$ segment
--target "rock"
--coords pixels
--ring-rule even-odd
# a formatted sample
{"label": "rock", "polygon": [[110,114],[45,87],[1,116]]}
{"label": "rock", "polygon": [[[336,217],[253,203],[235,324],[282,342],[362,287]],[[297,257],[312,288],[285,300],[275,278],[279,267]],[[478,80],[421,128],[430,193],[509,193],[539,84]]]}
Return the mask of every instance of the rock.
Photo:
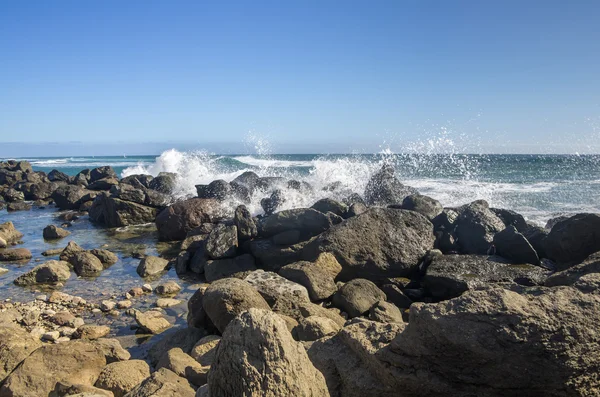
{"label": "rock", "polygon": [[540,261],[537,253],[526,238],[520,233],[517,230],[514,226],[510,225],[500,232],[496,233],[493,239],[494,246],[496,247],[496,254],[499,255],[516,263],[527,263],[537,265]]}
{"label": "rock", "polygon": [[370,308],[369,313],[369,318],[374,321],[385,323],[403,323],[403,319],[402,314],[399,308],[393,304],[382,300],[377,302]]}
{"label": "rock", "polygon": [[244,280],[254,287],[270,305],[273,305],[278,298],[285,297],[288,299],[310,301],[309,296],[306,288],[299,284],[288,280],[272,272],[266,272],[262,270],[256,270],[247,275]]}
{"label": "rock", "polygon": [[419,194],[414,188],[403,185],[396,177],[394,168],[390,165],[384,165],[381,169],[372,176],[366,186],[364,197],[369,205],[374,205],[383,206],[391,204],[397,204],[402,203],[405,197],[412,194]]}
{"label": "rock", "polygon": [[209,335],[199,340],[193,348],[190,354],[191,357],[203,366],[211,366],[214,359],[216,353],[216,349],[221,339],[220,337],[213,335]]}
{"label": "rock", "polygon": [[23,193],[13,188],[8,188],[10,189],[5,190],[2,194],[7,202],[17,202],[25,200],[25,197]]}
{"label": "rock", "polygon": [[334,280],[343,268],[331,253],[321,253],[315,262],[302,261],[282,267],[279,271],[279,275],[306,287],[311,300],[316,301],[327,299],[337,292],[337,287]]}
{"label": "rock", "polygon": [[133,304],[131,300],[127,299],[119,301],[116,304],[117,309],[121,309],[122,310],[131,308]]}
{"label": "rock", "polygon": [[159,295],[174,295],[181,291],[181,288],[176,282],[172,281],[168,281],[168,282],[161,284],[156,287],[155,292]]}
{"label": "rock", "polygon": [[333,304],[337,307],[346,312],[350,318],[360,316],[368,311],[376,302],[387,299],[385,293],[378,288],[375,284],[368,280],[364,279],[354,279],[343,285],[336,293],[333,297]]}
{"label": "rock", "polygon": [[99,259],[105,269],[109,267],[118,262],[118,256],[115,254],[107,250],[103,249],[94,249],[89,251],[90,253]]}
{"label": "rock", "polygon": [[226,199],[234,197],[234,190],[230,184],[224,180],[213,180],[210,184],[206,185],[196,185],[197,197],[204,199],[215,199],[219,201],[225,201]]}
{"label": "rock", "polygon": [[347,218],[353,217],[359,215],[368,210],[368,207],[363,203],[355,203],[351,204],[347,212],[346,217]]}
{"label": "rock", "polygon": [[255,239],[250,242],[250,252],[256,259],[258,264],[262,266],[265,270],[278,271],[282,266],[302,260],[302,252],[306,244],[305,242],[289,246],[284,247],[276,245],[271,239],[264,240],[260,239]]}
{"label": "rock", "polygon": [[231,277],[237,274],[256,270],[255,261],[252,255],[248,254],[245,254],[234,258],[229,258],[217,260],[207,261],[203,267],[204,274],[207,281],[211,282],[225,278]]}
{"label": "rock", "polygon": [[202,307],[212,322],[222,334],[230,321],[239,314],[251,308],[270,310],[268,303],[263,298],[250,284],[245,281],[233,278],[227,278],[213,282],[206,290],[202,298]]}
{"label": "rock", "polygon": [[529,227],[522,232],[523,236],[527,239],[536,252],[539,258],[547,258],[547,255],[545,251],[544,242],[546,238],[549,233],[546,229],[533,225],[529,225]]}
{"label": "rock", "polygon": [[492,243],[494,235],[503,230],[505,226],[501,219],[490,210],[485,202],[481,201],[478,201],[465,205],[456,221],[456,234],[458,238],[458,243],[463,253],[468,254],[476,254],[485,255],[490,247]]}
{"label": "rock", "polygon": [[95,168],[90,171],[89,178],[89,182],[92,183],[105,178],[117,178],[117,176],[114,170],[109,166],[103,166],[101,167]]}
{"label": "rock", "polygon": [[133,388],[125,397],[195,397],[196,393],[187,380],[179,376],[173,372],[165,368],[161,368],[155,372],[148,378],[138,385]]}
{"label": "rock", "polygon": [[523,216],[511,210],[504,209],[490,208],[490,210],[496,214],[503,222],[506,227],[512,226],[516,228],[519,233],[524,233],[529,227]]}
{"label": "rock", "polygon": [[600,251],[600,218],[600,214],[586,214],[585,213],[575,215],[559,222],[554,225],[544,242],[544,247],[548,258],[556,262],[558,270],[563,270],[581,262],[590,255],[596,252]]}
{"label": "rock", "polygon": [[0,250],[0,261],[4,261],[11,262],[28,260],[32,258],[32,254],[28,249],[24,248],[18,248]]}
{"label": "rock", "polygon": [[545,281],[545,285],[549,287],[562,286],[573,286],[585,292],[595,292],[586,289],[582,290],[577,283],[582,279],[590,275],[600,273],[600,253],[596,253],[591,255],[580,264],[571,267],[565,270],[557,272],[549,276]]}
{"label": "rock", "polygon": [[[187,251],[181,251],[178,255],[174,261],[174,265],[177,275],[181,277],[186,274],[188,270],[195,271],[189,266],[190,262],[191,253]],[[195,272],[199,274],[203,273],[203,269],[204,263],[202,263],[202,269],[197,268],[197,270],[202,270]],[[204,253],[202,249],[201,255],[204,260]]]}
{"label": "rock", "polygon": [[48,173],[48,179],[53,182],[61,182],[59,181],[69,182],[71,178],[66,174],[62,172],[55,169],[54,169]]}
{"label": "rock", "polygon": [[342,224],[336,225],[307,244],[302,255],[306,260],[313,260],[322,252],[331,252],[342,266],[342,271],[339,276],[341,280],[348,280],[359,277],[375,280],[385,277],[402,276],[408,276],[415,270],[418,264],[427,251],[433,248],[434,238],[432,224],[424,216],[413,211],[378,208],[373,208],[362,214],[348,219]]}
{"label": "rock", "polygon": [[[294,341],[284,321],[276,315],[267,311],[251,309],[235,319],[224,334],[212,366],[208,376],[208,388],[211,396],[221,396],[251,395],[256,396],[329,396],[325,381],[321,373],[313,366],[301,344]],[[252,360],[245,359],[252,356]]]}
{"label": "rock", "polygon": [[139,204],[146,204],[146,187],[140,186],[137,188],[127,184],[123,184],[121,185],[116,185],[111,187],[109,192],[111,197],[122,199],[120,200],[129,201]]}
{"label": "rock", "polygon": [[405,197],[402,203],[402,209],[414,211],[424,215],[427,219],[432,220],[442,213],[443,207],[440,202],[430,197],[418,194]]}
{"label": "rock", "polygon": [[241,205],[236,208],[234,215],[234,223],[237,228],[238,234],[238,239],[241,241],[249,240],[257,236],[258,232],[256,223],[250,212],[248,210],[244,205]]}
{"label": "rock", "polygon": [[[15,243],[20,240],[24,235],[17,230],[16,230],[13,223],[11,221],[0,224],[0,239],[4,240],[5,244]],[[0,247],[1,249],[5,247]]]}
{"label": "rock", "polygon": [[173,329],[168,331],[161,335],[162,339],[161,339],[151,347],[148,353],[148,358],[152,366],[156,367],[160,359],[170,350],[174,348],[179,348],[187,354],[190,354],[193,348],[200,339],[206,336],[206,331],[201,329],[193,328],[182,328],[180,329]]}
{"label": "rock", "polygon": [[156,219],[156,223],[158,230],[160,239],[164,241],[183,240],[188,232],[204,223],[211,223],[216,221],[220,218],[218,202],[212,199],[202,199],[194,198],[187,200],[177,202],[160,212]]}
{"label": "rock", "polygon": [[325,214],[328,212],[331,212],[341,217],[345,217],[349,207],[345,204],[329,198],[325,198],[321,199],[311,206],[311,208]]}
{"label": "rock", "polygon": [[196,328],[205,329],[210,332],[217,329],[216,328],[208,316],[208,315],[204,309],[203,304],[204,295],[206,291],[207,287],[202,285],[192,296],[188,301],[188,310],[187,321],[189,329]]}
{"label": "rock", "polygon": [[177,176],[175,173],[161,172],[158,176],[154,178],[149,182],[148,187],[159,192],[167,194],[171,194],[175,191],[177,180]]}
{"label": "rock", "polygon": [[6,207],[8,212],[23,211],[27,211],[31,210],[32,206],[27,203],[23,202],[10,202],[12,203],[8,203],[7,207]]}
{"label": "rock", "polygon": [[108,326],[100,325],[95,325],[87,324],[79,327],[76,332],[74,336],[77,339],[96,340],[102,338],[106,336],[110,333],[110,329]]}
{"label": "rock", "polygon": [[54,240],[63,238],[69,236],[71,233],[65,229],[59,228],[54,225],[49,225],[44,228],[43,233],[43,238],[47,240]]}
{"label": "rock", "polygon": [[299,324],[295,329],[298,340],[303,341],[314,341],[329,335],[335,335],[342,327],[338,324],[329,318],[314,316],[309,316],[309,317],[302,319]]}
{"label": "rock", "polygon": [[105,357],[107,363],[111,363],[119,361],[126,361],[130,359],[131,355],[127,350],[123,349],[120,343],[117,339],[107,338],[103,338],[93,341],[93,344],[101,350]]}
{"label": "rock", "polygon": [[262,208],[267,216],[271,215],[281,207],[285,203],[286,199],[284,194],[282,190],[278,189],[273,191],[270,197],[263,198],[260,202]]}
{"label": "rock", "polygon": [[117,305],[117,303],[111,300],[103,300],[100,304],[100,309],[104,312],[109,312],[113,310]]}
{"label": "rock", "polygon": [[72,341],[53,345],[45,345],[36,350],[28,357],[10,374],[0,389],[0,396],[48,396],[58,382],[67,382],[74,384],[94,385],[102,369],[106,364],[105,357],[99,349],[89,342],[77,341]]}
{"label": "rock", "polygon": [[35,350],[42,346],[42,344],[39,339],[31,335],[27,332],[17,327],[10,327],[0,326],[0,385],[9,374],[25,359]]}
{"label": "rock", "polygon": [[130,175],[121,179],[121,184],[127,184],[136,187],[142,187],[149,188],[149,184],[152,180],[154,176],[143,174],[133,174],[135,175]]}
{"label": "rock", "polygon": [[73,254],[69,261],[73,266],[76,274],[81,277],[95,277],[99,275],[104,269],[102,262],[95,256],[89,252],[85,251],[83,252],[77,252]]}
{"label": "rock", "polygon": [[50,396],[54,397],[55,396],[83,397],[114,397],[114,394],[112,392],[88,385],[76,384],[72,384],[68,382],[57,382],[56,386]]}
{"label": "rock", "polygon": [[158,213],[158,209],[153,207],[136,203],[131,201],[127,201],[112,197],[105,193],[100,193],[94,200],[89,212],[90,220],[93,222],[98,223],[107,227],[118,227],[141,224],[151,223],[155,221]]}
{"label": "rock", "polygon": [[75,255],[75,254],[80,252],[84,252],[84,249],[82,248],[77,244],[73,241],[70,241],[65,248],[61,253],[59,258],[62,262],[63,261],[69,262]]}
{"label": "rock", "polygon": [[56,256],[60,255],[63,251],[65,249],[61,248],[56,248],[58,249],[51,249],[43,251],[42,254],[44,256]]}
{"label": "rock", "polygon": [[163,332],[172,326],[161,314],[162,313],[154,311],[150,311],[144,312],[136,311],[134,317],[138,325],[142,330],[152,334],[158,334]]}
{"label": "rock", "polygon": [[325,231],[330,227],[330,222],[326,215],[316,210],[312,209],[298,208],[299,209],[284,210],[269,216],[262,219],[259,229],[259,235],[262,237],[271,237],[282,232],[293,229],[298,230],[304,238],[309,238]]}
{"label": "rock", "polygon": [[385,284],[381,286],[381,290],[386,294],[388,301],[392,303],[399,308],[405,309],[409,308],[412,303],[412,300],[404,294],[404,292],[397,285],[389,283],[390,284]]}
{"label": "rock", "polygon": [[105,366],[96,381],[95,386],[112,392],[115,397],[122,397],[140,383],[150,376],[150,367],[145,361],[139,360],[130,360],[128,361],[115,362]]}
{"label": "rock", "polygon": [[527,286],[543,284],[548,272],[539,267],[528,264],[511,264],[502,258],[495,256],[465,255],[444,255],[434,257],[427,269],[423,281],[423,285],[435,299],[448,299],[456,297],[468,290],[485,287],[493,283],[500,283],[508,286],[517,284]]}
{"label": "rock", "polygon": [[7,269],[0,267],[0,275],[2,275],[8,272],[8,269]]}
{"label": "rock", "polygon": [[64,210],[75,210],[79,208],[83,202],[93,199],[89,191],[80,186],[70,185],[59,186],[52,194],[51,197],[59,209]]}
{"label": "rock", "polygon": [[97,191],[105,191],[112,190],[110,189],[119,185],[119,180],[116,178],[110,177],[106,177],[93,182],[89,184],[88,183],[87,189]]}
{"label": "rock", "polygon": [[273,311],[282,316],[286,316],[290,317],[298,322],[302,321],[305,318],[312,316],[324,317],[332,320],[338,325],[343,326],[346,321],[339,313],[339,309],[328,309],[316,304],[304,301],[295,301],[283,298],[285,299],[278,299],[272,307]]}
{"label": "rock", "polygon": [[287,246],[299,243],[303,239],[300,231],[296,229],[292,229],[277,234],[270,239],[274,244],[282,246]]}
{"label": "rock", "polygon": [[223,224],[219,224],[211,231],[206,240],[206,245],[205,249],[208,256],[213,259],[220,259],[232,257],[236,255],[238,246],[237,231],[237,227],[233,225],[231,226],[227,226]]}
{"label": "rock", "polygon": [[176,306],[182,303],[183,301],[171,298],[158,298],[156,302],[156,306],[160,308],[167,308],[171,307]]}
{"label": "rock", "polygon": [[205,384],[207,379],[207,375],[209,367],[204,367],[191,357],[179,348],[173,348],[162,356],[157,366],[157,369],[164,368],[171,370],[178,375],[187,379],[191,383],[196,386],[201,386]]}
{"label": "rock", "polygon": [[68,263],[63,261],[49,261],[45,263],[37,266],[28,272],[15,279],[14,283],[18,285],[47,284],[50,284],[67,281],[71,275]]}
{"label": "rock", "polygon": [[140,277],[146,277],[155,275],[160,273],[164,271],[168,266],[169,262],[165,259],[153,256],[145,256],[140,262],[137,268],[137,272]]}

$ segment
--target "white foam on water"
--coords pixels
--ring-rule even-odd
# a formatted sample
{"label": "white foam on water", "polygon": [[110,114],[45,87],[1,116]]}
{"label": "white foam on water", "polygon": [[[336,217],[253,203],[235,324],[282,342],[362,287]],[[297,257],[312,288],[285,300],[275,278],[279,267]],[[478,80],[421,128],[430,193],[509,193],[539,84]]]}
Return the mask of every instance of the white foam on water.
{"label": "white foam on water", "polygon": [[250,156],[239,156],[232,159],[248,165],[261,168],[278,168],[301,167],[312,167],[314,163],[311,161],[299,161],[281,160],[271,159],[257,158]]}

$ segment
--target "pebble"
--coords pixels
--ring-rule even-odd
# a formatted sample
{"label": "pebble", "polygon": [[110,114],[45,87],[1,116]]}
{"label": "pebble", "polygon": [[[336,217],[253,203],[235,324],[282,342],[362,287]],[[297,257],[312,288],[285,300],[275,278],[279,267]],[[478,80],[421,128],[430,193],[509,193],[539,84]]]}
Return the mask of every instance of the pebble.
{"label": "pebble", "polygon": [[93,310],[92,308],[92,313],[96,313],[95,314],[103,312],[98,308],[94,308]]}

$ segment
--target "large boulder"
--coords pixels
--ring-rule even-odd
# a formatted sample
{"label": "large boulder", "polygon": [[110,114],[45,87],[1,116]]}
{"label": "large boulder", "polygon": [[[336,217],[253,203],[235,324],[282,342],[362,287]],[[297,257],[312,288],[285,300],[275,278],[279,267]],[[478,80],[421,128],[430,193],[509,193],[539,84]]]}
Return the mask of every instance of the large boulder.
{"label": "large boulder", "polygon": [[545,285],[549,287],[560,286],[572,286],[586,292],[591,292],[600,293],[600,288],[597,287],[592,289],[586,288],[590,285],[585,281],[591,278],[595,281],[598,276],[600,276],[600,253],[596,253],[591,255],[580,264],[571,267],[565,270],[554,273],[545,280]]}
{"label": "large boulder", "polygon": [[[15,228],[13,223],[11,221],[0,224],[0,239],[6,244],[16,243],[18,241],[23,237],[23,234],[17,230]],[[0,245],[0,248],[4,248],[4,247]]]}
{"label": "large boulder", "polygon": [[73,185],[64,185],[59,187],[52,193],[51,197],[54,201],[57,207],[62,210],[74,210],[79,208],[83,202],[93,200],[94,196],[91,192],[79,186]]}
{"label": "large boulder", "polygon": [[402,276],[408,276],[413,273],[421,259],[427,251],[433,248],[434,241],[433,224],[422,215],[413,211],[382,208],[373,208],[365,212],[331,228],[309,243],[304,249],[303,256],[306,260],[313,260],[322,252],[331,252],[342,266],[342,271],[339,275],[340,279],[347,280],[359,277],[374,280],[385,277]]}
{"label": "large boulder", "polygon": [[53,182],[69,182],[71,178],[66,174],[58,170],[54,169],[53,170],[49,172],[47,176],[50,181]]}
{"label": "large boulder", "polygon": [[236,256],[238,245],[238,236],[237,227],[233,225],[228,226],[224,224],[218,224],[209,234],[206,240],[205,251],[208,256],[213,259],[220,259],[232,257]]}
{"label": "large boulder", "polygon": [[206,335],[206,331],[202,329],[188,327],[186,328],[172,329],[164,333],[156,343],[154,343],[148,352],[148,358],[152,366],[156,367],[161,358],[169,351],[177,347],[187,354],[190,354],[195,345]]}
{"label": "large boulder", "polygon": [[108,227],[120,227],[124,226],[148,223],[154,222],[159,209],[109,196],[107,193],[102,193],[95,198],[89,212],[90,220]]}
{"label": "large boulder", "polygon": [[375,205],[382,206],[392,204],[400,204],[403,202],[404,198],[412,194],[418,194],[417,190],[411,187],[403,185],[396,177],[394,168],[390,165],[385,165],[371,177],[366,186],[364,195],[366,202],[370,205]]}
{"label": "large boulder", "polygon": [[72,341],[53,345],[46,345],[36,350],[17,367],[7,379],[0,389],[0,396],[48,396],[58,382],[68,382],[72,384],[94,385],[103,368],[107,364],[103,351],[90,342]]}
{"label": "large boulder", "polygon": [[188,232],[204,223],[211,223],[215,222],[221,218],[221,209],[217,201],[212,199],[205,199],[194,198],[177,202],[161,211],[156,218],[156,225],[158,229],[160,240],[167,241],[181,240],[185,239]]}
{"label": "large boulder", "polygon": [[301,344],[293,340],[285,322],[278,316],[268,311],[251,309],[236,318],[224,334],[219,346],[208,377],[208,388],[211,396],[235,396],[246,395],[270,397],[282,396],[317,397],[327,397],[329,393],[323,375],[313,366]]}
{"label": "large boulder", "polygon": [[255,270],[246,276],[244,280],[254,287],[271,306],[280,298],[285,297],[289,299],[309,301],[309,297],[307,289],[303,286],[297,283],[291,281],[272,272],[266,272],[262,270]]}
{"label": "large boulder", "polygon": [[324,198],[319,200],[311,206],[311,208],[323,213],[326,214],[329,212],[333,213],[341,217],[346,217],[348,209],[347,205],[341,202],[339,202],[330,198]]}
{"label": "large boulder", "polygon": [[202,305],[204,310],[212,322],[222,334],[230,322],[234,318],[239,314],[251,308],[270,310],[270,307],[263,297],[248,283],[245,281],[233,278],[226,278],[214,282],[205,290],[202,300]]}
{"label": "large boulder", "polygon": [[5,378],[25,359],[37,349],[42,346],[40,340],[29,333],[17,327],[0,326],[0,384],[2,384]]}
{"label": "large boulder", "polygon": [[299,208],[281,211],[262,219],[259,229],[259,235],[262,237],[271,237],[282,232],[294,229],[299,231],[301,235],[305,239],[319,234],[328,229],[331,225],[329,218],[324,214],[314,209]]}
{"label": "large boulder", "polygon": [[401,204],[403,209],[415,211],[422,214],[430,220],[432,220],[442,213],[443,207],[440,202],[430,197],[422,195],[416,194],[405,197]]}
{"label": "large boulder", "polygon": [[201,386],[205,384],[209,367],[203,366],[186,353],[180,348],[172,348],[162,356],[157,365],[157,369],[166,368],[172,371],[178,375],[186,379],[195,386]]}
{"label": "large boulder", "polygon": [[516,284],[526,286],[539,285],[543,284],[548,273],[545,269],[529,264],[512,264],[508,261],[498,256],[470,255],[440,255],[434,257],[429,265],[423,278],[423,285],[435,299],[448,299],[459,296],[467,290],[483,288],[493,284],[501,284],[509,287]]}
{"label": "large boulder", "polygon": [[551,230],[544,242],[544,247],[548,258],[555,261],[559,270],[563,270],[571,266],[581,262],[590,255],[596,252],[600,251],[600,214],[581,213],[556,223]]}
{"label": "large boulder", "polygon": [[333,297],[333,304],[340,309],[346,312],[350,318],[360,316],[369,311],[372,306],[379,301],[386,299],[386,294],[382,291],[371,281],[364,279],[353,279],[342,286]]}
{"label": "large boulder", "polygon": [[536,251],[529,242],[514,226],[510,225],[503,230],[495,235],[493,239],[494,246],[496,247],[496,254],[508,259],[516,263],[520,263],[539,264],[539,258]]}
{"label": "large boulder", "polygon": [[120,361],[109,364],[104,367],[97,380],[95,386],[102,389],[111,391],[115,397],[122,397],[140,383],[150,376],[150,367],[145,361],[139,360],[130,360],[128,361]]}
{"label": "large boulder", "polygon": [[53,260],[37,266],[28,272],[20,276],[14,280],[14,284],[21,285],[46,284],[52,284],[65,281],[69,279],[71,275],[68,263],[63,261],[55,261]]}
{"label": "large boulder", "polygon": [[125,395],[125,397],[195,397],[196,393],[189,382],[184,378],[165,368],[160,368],[149,377],[136,386]]}
{"label": "large boulder", "polygon": [[369,355],[372,360],[371,368],[387,368],[389,385],[402,390],[403,395],[410,396],[434,395],[487,396],[516,395],[541,396],[573,396],[588,395],[597,388],[600,381],[597,369],[600,364],[598,349],[600,335],[597,331],[597,325],[600,320],[600,296],[582,293],[568,286],[533,291],[529,294],[520,294],[499,288],[470,292],[450,301],[436,304],[415,303],[411,307],[409,324],[389,346]]}
{"label": "large boulder", "polygon": [[287,265],[278,270],[280,275],[307,288],[311,300],[318,301],[326,299],[332,296],[337,290],[335,279],[343,268],[331,253],[322,253],[314,262],[302,261]]}
{"label": "large boulder", "polygon": [[99,180],[106,178],[117,178],[117,177],[116,173],[112,167],[108,166],[101,166],[103,167],[98,167],[91,170],[90,172],[89,183],[93,183]]}
{"label": "large boulder", "polygon": [[173,193],[176,187],[177,181],[177,175],[174,173],[160,172],[158,176],[154,178],[148,183],[148,187],[161,193],[168,194]]}
{"label": "large boulder", "polygon": [[458,238],[458,243],[463,253],[468,254],[476,254],[485,255],[490,248],[495,234],[503,230],[505,226],[503,222],[494,212],[489,209],[487,202],[483,201],[476,201],[461,208],[460,214],[455,223],[456,227],[456,234]]}
{"label": "large boulder", "polygon": [[[234,276],[238,274],[256,270],[255,261],[254,257],[248,253],[234,258],[227,258],[223,259],[206,261],[203,267],[205,277],[208,282],[212,282],[217,280]],[[195,255],[192,262],[196,259]]]}
{"label": "large boulder", "polygon": [[96,256],[89,252],[84,251],[82,252],[77,252],[71,257],[69,261],[73,266],[76,274],[81,277],[96,277],[105,269],[102,263]]}

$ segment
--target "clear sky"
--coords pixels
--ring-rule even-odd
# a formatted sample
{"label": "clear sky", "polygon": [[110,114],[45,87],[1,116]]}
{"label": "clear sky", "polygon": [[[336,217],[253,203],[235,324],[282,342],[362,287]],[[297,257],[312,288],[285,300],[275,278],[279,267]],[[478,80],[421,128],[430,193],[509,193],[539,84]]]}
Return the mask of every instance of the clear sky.
{"label": "clear sky", "polygon": [[[82,142],[95,150],[122,151],[165,145],[236,147],[245,141],[249,133],[269,138],[278,151],[376,151],[379,146],[434,139],[445,131],[470,151],[515,152],[569,152],[577,149],[600,152],[600,1],[510,1],[416,1],[151,1],[120,0],[84,1],[0,1],[0,156],[19,148],[44,148],[46,142]],[[62,145],[53,145],[50,155]]]}

